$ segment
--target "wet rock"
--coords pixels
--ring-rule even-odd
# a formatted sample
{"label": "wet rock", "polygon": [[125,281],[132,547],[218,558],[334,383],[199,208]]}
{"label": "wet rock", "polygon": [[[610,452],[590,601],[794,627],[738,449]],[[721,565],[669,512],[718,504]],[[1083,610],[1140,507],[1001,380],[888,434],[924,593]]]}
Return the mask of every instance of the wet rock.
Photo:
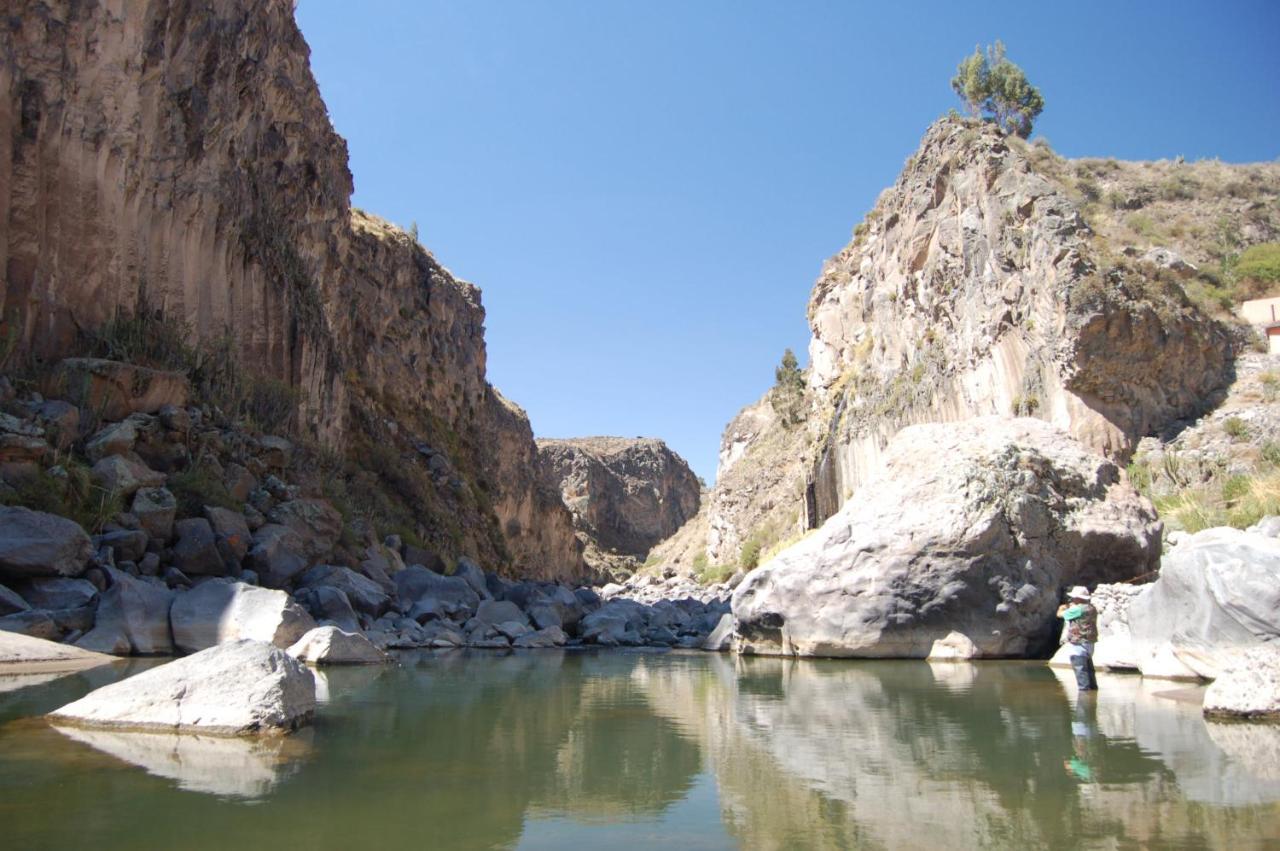
{"label": "wet rock", "polygon": [[170,654],[175,650],[169,626],[170,607],[174,598],[173,592],[160,581],[136,578],[120,570],[105,568],[109,581],[107,589],[101,594],[94,626],[76,644],[83,649],[115,655],[147,655]]}
{"label": "wet rock", "polygon": [[315,710],[315,679],[305,667],[282,650],[260,641],[240,640],[210,648],[93,691],[85,697],[50,713],[50,719],[85,725],[146,730],[163,729],[225,735],[243,735],[290,731],[308,722]]}
{"label": "wet rock", "polygon": [[0,576],[15,579],[43,576],[78,576],[83,573],[86,565],[93,552],[92,542],[82,528],[73,521],[54,515],[18,507],[0,507]]}
{"label": "wet rock", "polygon": [[387,661],[387,657],[363,635],[358,632],[344,631],[333,626],[321,626],[309,631],[287,650],[289,655],[301,661],[319,665],[340,664],[379,664]]}
{"label": "wet rock", "polygon": [[255,587],[236,582],[214,579],[205,582],[187,592],[178,594],[170,610],[170,620],[175,644],[185,652],[191,652],[222,643],[247,638],[268,642],[285,649],[316,625],[312,617],[284,592]]}

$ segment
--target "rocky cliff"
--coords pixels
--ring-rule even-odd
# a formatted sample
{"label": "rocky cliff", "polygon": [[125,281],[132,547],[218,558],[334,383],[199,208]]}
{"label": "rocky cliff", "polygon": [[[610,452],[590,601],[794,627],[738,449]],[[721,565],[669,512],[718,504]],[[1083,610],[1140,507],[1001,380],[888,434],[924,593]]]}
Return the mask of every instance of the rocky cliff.
{"label": "rocky cliff", "polygon": [[[531,432],[523,412],[506,402],[485,382],[484,314],[477,288],[457,280],[402,231],[352,209],[345,143],[332,129],[308,64],[308,51],[286,0],[223,0],[195,5],[168,0],[129,0],[116,4],[18,1],[0,34],[0,251],[4,276],[1,333],[19,358],[52,360],[73,352],[83,336],[118,316],[155,311],[186,326],[203,345],[219,342],[254,374],[284,381],[297,391],[300,430],[321,444],[353,451],[375,444],[399,453],[403,464],[431,471],[455,502],[461,492],[483,522],[453,528],[451,547],[528,574],[568,577],[583,569],[568,511],[538,481]],[[430,539],[448,520],[425,507],[418,531]]]}
{"label": "rocky cliff", "polygon": [[[1123,244],[1133,234],[1116,228],[1079,190],[1079,175],[1096,168],[1092,160],[1075,167],[1041,147],[1007,137],[991,125],[944,118],[931,126],[895,184],[883,193],[846,248],[826,263],[809,300],[811,339],[803,424],[788,426],[772,415],[764,401],[748,408],[725,431],[716,486],[709,500],[707,555],[712,562],[733,562],[753,535],[768,545],[815,527],[838,510],[881,465],[885,445],[905,425],[955,421],[982,415],[1027,415],[1047,420],[1101,454],[1125,463],[1140,438],[1206,409],[1230,379],[1237,336],[1185,293],[1205,282],[1177,271],[1147,243]],[[740,481],[735,469],[773,471],[766,480]],[[1228,207],[1235,218],[1249,218],[1251,201]],[[1089,226],[1094,218],[1108,223],[1102,232]]]}
{"label": "rocky cliff", "polygon": [[639,438],[591,437],[568,439],[539,439],[537,443],[544,484],[557,490],[572,513],[575,526],[589,543],[588,552],[601,551],[643,560],[654,546],[671,536],[698,512],[702,487],[687,463],[660,440]]}

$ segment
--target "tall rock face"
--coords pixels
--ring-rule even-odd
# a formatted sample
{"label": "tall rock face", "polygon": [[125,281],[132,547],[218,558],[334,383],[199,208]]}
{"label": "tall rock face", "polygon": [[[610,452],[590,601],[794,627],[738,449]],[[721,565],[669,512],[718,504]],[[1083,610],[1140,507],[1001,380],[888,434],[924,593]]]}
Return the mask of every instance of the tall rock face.
{"label": "tall rock face", "polygon": [[[708,557],[723,562],[766,521],[773,526],[795,517],[790,533],[816,527],[837,511],[882,464],[884,448],[897,431],[911,424],[960,421],[982,415],[1028,415],[1049,421],[1095,451],[1124,463],[1141,437],[1204,409],[1230,378],[1234,342],[1227,328],[1195,308],[1169,270],[1138,260],[1089,228],[1074,189],[1038,157],[1036,147],[1006,136],[990,124],[944,118],[931,127],[895,184],[884,192],[847,247],[827,262],[811,296],[808,310],[812,334],[806,394],[807,423],[782,435],[782,423],[725,431],[717,486],[710,499]],[[743,464],[763,469],[801,468],[747,494],[724,474]],[[740,419],[763,407],[763,401],[745,410]]]}
{"label": "tall rock face", "polygon": [[224,341],[257,374],[286,381],[300,391],[300,419],[310,436],[337,448],[394,440],[414,464],[439,456],[448,468],[440,478],[490,522],[464,524],[456,546],[521,573],[550,577],[575,575],[584,569],[567,510],[539,484],[528,418],[501,399],[485,380],[484,313],[477,288],[457,280],[404,232],[349,207],[352,186],[344,142],[333,130],[309,67],[308,50],[286,0],[216,0],[196,5],[169,0],[126,0],[120,3],[17,0],[0,31],[0,253],[4,274],[0,330],[21,352],[52,360],[71,352],[81,332],[99,327],[119,313],[155,311],[186,323],[203,342]]}
{"label": "tall rock face", "polygon": [[598,549],[642,560],[654,546],[672,535],[699,511],[701,484],[686,462],[660,440],[643,438],[591,437],[570,439],[539,439],[537,445],[545,485],[555,489],[573,514],[575,526]]}

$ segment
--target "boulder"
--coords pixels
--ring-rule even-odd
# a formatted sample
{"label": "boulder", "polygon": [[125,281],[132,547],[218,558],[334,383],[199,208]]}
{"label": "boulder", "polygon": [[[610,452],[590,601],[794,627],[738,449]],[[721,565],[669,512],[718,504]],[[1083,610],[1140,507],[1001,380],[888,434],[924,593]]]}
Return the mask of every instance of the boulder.
{"label": "boulder", "polygon": [[151,469],[139,457],[132,453],[107,456],[94,464],[91,470],[91,476],[94,482],[105,490],[126,497],[131,496],[142,488],[154,488],[162,486],[165,482],[164,474]]}
{"label": "boulder", "polygon": [[173,548],[173,564],[187,576],[216,576],[225,575],[226,568],[217,546],[217,541],[211,524],[203,518],[190,518],[176,522],[174,530],[177,540]]}
{"label": "boulder", "polygon": [[31,607],[27,601],[20,595],[16,592],[0,584],[0,616],[4,616],[29,610]]}
{"label": "boulder", "polygon": [[92,358],[63,359],[58,368],[56,379],[65,390],[64,395],[82,408],[97,412],[104,420],[122,420],[134,412],[155,413],[167,404],[184,406],[190,393],[190,385],[184,373],[151,369],[128,363]]}
{"label": "boulder", "polygon": [[133,530],[119,529],[95,537],[94,542],[97,549],[106,546],[111,547],[116,561],[127,561],[136,562],[145,554],[148,542],[148,536],[146,532],[141,530]]}
{"label": "boulder", "polygon": [[268,514],[267,518],[270,523],[283,526],[291,530],[300,542],[302,554],[312,563],[329,555],[336,544],[342,532],[342,515],[326,501],[315,499],[293,499],[275,506]]}
{"label": "boulder", "polygon": [[0,507],[0,578],[18,579],[43,576],[80,576],[93,552],[91,539],[77,523],[63,517],[18,507]]}
{"label": "boulder", "polygon": [[77,641],[76,645],[87,650],[115,655],[171,655],[175,649],[170,630],[170,609],[175,593],[159,580],[136,578],[115,568],[105,567],[110,585],[101,595],[93,628]]}
{"label": "boulder", "polygon": [[91,582],[83,578],[49,577],[32,579],[16,584],[15,588],[22,597],[32,608],[45,609],[67,609],[90,605],[98,594],[98,588]]}
{"label": "boulder", "polygon": [[307,568],[308,560],[303,553],[303,542],[290,528],[277,524],[266,524],[253,533],[253,543],[246,557],[245,565],[257,573],[263,585],[279,588],[285,586],[298,574]]}
{"label": "boulder", "polygon": [[568,639],[566,634],[559,627],[554,626],[521,635],[511,642],[512,647],[523,649],[542,649],[564,646]]}
{"label": "boulder", "polygon": [[328,622],[346,631],[357,632],[361,629],[357,615],[345,593],[337,588],[323,585],[312,588],[304,588],[296,591],[296,599],[299,604],[303,605],[318,622]]}
{"label": "boulder", "polygon": [[460,557],[457,561],[453,575],[464,580],[477,594],[481,600],[491,599],[491,595],[487,587],[486,578],[482,569],[467,557]]}
{"label": "boulder", "polygon": [[288,654],[302,661],[318,665],[337,664],[379,664],[387,661],[387,657],[361,633],[344,631],[333,626],[321,626],[309,631],[287,650]]}
{"label": "boulder", "polygon": [[140,527],[151,537],[163,542],[167,541],[171,536],[176,515],[177,503],[175,496],[162,486],[154,488],[142,488],[136,491],[132,504],[131,511],[138,519]]}
{"label": "boulder", "polygon": [[41,423],[50,442],[62,449],[67,449],[80,435],[80,414],[79,409],[67,402],[59,400],[46,400],[35,408],[36,419]]}
{"label": "boulder", "polygon": [[495,626],[507,622],[517,622],[527,626],[528,622],[523,612],[513,602],[505,601],[482,600],[476,609],[475,618],[482,623]]}
{"label": "boulder", "polygon": [[120,422],[108,425],[101,429],[85,443],[85,453],[91,462],[95,463],[108,456],[129,453],[133,451],[140,437],[145,431],[154,428],[154,418],[144,414],[135,414]]}
{"label": "boulder", "polygon": [[1214,528],[1191,535],[1165,555],[1158,578],[1130,602],[1128,618],[1134,655],[1144,677],[1216,679],[1234,660],[1238,652],[1280,640],[1280,539],[1230,528]]}
{"label": "boulder", "polygon": [[1280,718],[1280,644],[1267,644],[1238,652],[1230,664],[1206,690],[1203,705],[1205,716],[1249,719]]}
{"label": "boulder", "polygon": [[1056,607],[1068,586],[1126,579],[1151,571],[1159,557],[1161,528],[1151,504],[1126,485],[1115,463],[1093,454],[1060,430],[1041,420],[984,417],[957,423],[912,426],[897,433],[885,451],[881,472],[855,493],[821,528],[746,576],[732,596],[732,611],[738,620],[736,646],[745,653],[824,656],[967,658],[1033,655],[1052,646]]}
{"label": "boulder", "polygon": [[346,567],[330,565],[318,565],[306,571],[298,578],[297,583],[300,587],[330,586],[340,590],[344,593],[354,609],[375,618],[380,616],[390,608],[390,597],[376,582]]}
{"label": "boulder", "polygon": [[460,578],[442,576],[420,566],[411,566],[393,576],[401,604],[410,607],[426,598],[434,599],[448,616],[464,620],[477,610],[481,600],[469,583]]}
{"label": "boulder", "polygon": [[252,639],[270,643],[286,649],[316,625],[312,617],[283,591],[271,590],[224,580],[209,580],[190,590],[177,595],[170,610],[170,619],[175,645],[184,652],[192,652],[239,639]]}
{"label": "boulder", "polygon": [[48,611],[39,610],[25,610],[0,618],[0,632],[13,633],[51,641],[60,641],[65,633]]}
{"label": "boulder", "polygon": [[529,618],[533,625],[540,630],[552,627],[563,627],[564,623],[557,608],[549,603],[535,603],[529,607],[528,612]]}
{"label": "boulder", "polygon": [[305,666],[280,649],[264,642],[240,640],[204,650],[98,689],[88,695],[49,714],[54,721],[94,727],[195,732],[216,735],[239,735],[288,732],[310,721],[315,709],[315,679]]}
{"label": "boulder", "polygon": [[0,674],[18,671],[43,671],[76,670],[82,668],[93,667],[115,661],[113,657],[50,641],[10,632],[0,632]]}
{"label": "boulder", "polygon": [[241,512],[219,507],[205,506],[204,512],[217,540],[227,547],[237,560],[245,558],[252,542],[252,536],[244,516]]}

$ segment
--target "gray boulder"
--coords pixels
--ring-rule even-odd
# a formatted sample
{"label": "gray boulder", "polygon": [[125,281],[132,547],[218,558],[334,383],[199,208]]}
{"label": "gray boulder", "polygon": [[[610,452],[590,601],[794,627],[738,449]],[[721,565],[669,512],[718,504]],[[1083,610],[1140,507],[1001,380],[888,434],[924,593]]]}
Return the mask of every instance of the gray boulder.
{"label": "gray boulder", "polygon": [[521,635],[511,642],[512,647],[523,649],[544,649],[564,646],[568,640],[566,634],[559,627],[554,626]]}
{"label": "gray boulder", "polygon": [[203,518],[191,518],[176,522],[174,530],[177,540],[173,548],[173,564],[187,576],[219,576],[226,574],[226,567],[217,546],[217,541],[212,527],[208,521]]}
{"label": "gray boulder", "polygon": [[91,462],[95,463],[109,456],[129,453],[133,451],[141,435],[154,428],[155,419],[145,414],[134,414],[120,422],[105,426],[90,438],[85,445],[85,453]]}
{"label": "gray boulder", "polygon": [[477,594],[481,600],[491,599],[491,595],[487,587],[485,574],[481,568],[467,557],[459,557],[453,575],[464,580]]}
{"label": "gray boulder", "polygon": [[309,631],[286,650],[289,655],[301,661],[319,665],[340,664],[379,664],[387,661],[387,657],[361,633],[345,631],[333,626],[321,626]]}
{"label": "gray boulder", "polygon": [[13,633],[51,641],[61,641],[65,631],[48,612],[40,610],[26,610],[5,616],[0,618],[0,632]]}
{"label": "gray boulder", "polygon": [[263,585],[276,588],[284,587],[297,575],[307,568],[309,563],[303,552],[303,542],[289,527],[277,524],[266,524],[253,533],[253,543],[245,559],[245,566],[257,573]]}
{"label": "gray boulder", "polygon": [[1089,451],[1060,430],[1041,420],[984,417],[957,423],[912,426],[899,432],[887,447],[880,470],[817,531],[747,575],[731,597],[740,652],[814,656],[966,658],[1024,656],[1052,647],[1056,608],[1067,586],[1127,579],[1152,570],[1159,556],[1161,526],[1151,505],[1124,482],[1115,464]]}
{"label": "gray boulder", "polygon": [[1190,536],[1164,556],[1158,580],[1148,586],[1129,604],[1128,619],[1134,656],[1144,677],[1215,679],[1235,662],[1236,653],[1280,640],[1280,539],[1229,528],[1214,528]]}
{"label": "gray boulder", "polygon": [[16,592],[0,584],[0,616],[8,615],[29,610],[31,607],[27,601],[20,595]]}
{"label": "gray boulder", "polygon": [[479,603],[474,617],[482,623],[495,626],[507,622],[517,622],[528,626],[528,621],[523,612],[513,603],[506,601],[483,600]]}
{"label": "gray boulder", "polygon": [[62,517],[19,507],[0,507],[0,578],[18,579],[43,576],[80,576],[93,552],[91,539],[77,523]]}
{"label": "gray boulder", "polygon": [[350,632],[357,632],[361,629],[358,617],[348,598],[344,592],[336,587],[322,585],[311,588],[303,588],[296,592],[296,600],[319,622],[328,622]]}
{"label": "gray boulder", "polygon": [[329,555],[338,541],[342,531],[342,515],[326,501],[315,499],[294,499],[275,506],[269,513],[267,518],[270,523],[286,527],[294,533],[301,545],[300,553],[312,563]]}
{"label": "gray boulder", "polygon": [[213,647],[98,689],[50,714],[52,720],[94,727],[186,731],[217,735],[246,735],[294,730],[309,721],[315,710],[315,679],[305,666],[278,648],[262,642],[241,640]]}
{"label": "gray boulder", "polygon": [[145,531],[119,529],[95,537],[94,542],[96,547],[108,546],[112,548],[116,561],[131,561],[135,562],[141,558],[146,551],[149,537]]}
{"label": "gray boulder", "polygon": [[93,628],[75,643],[86,650],[114,655],[171,655],[175,649],[170,631],[169,618],[174,592],[158,580],[134,577],[117,569],[105,567],[110,585],[101,595]]}
{"label": "gray boulder", "polygon": [[151,537],[163,542],[171,537],[176,514],[177,504],[175,496],[163,487],[139,489],[134,496],[131,511],[138,519],[140,527]]}
{"label": "gray boulder", "polygon": [[175,645],[184,652],[197,651],[223,643],[247,638],[270,643],[286,649],[316,625],[312,617],[283,591],[271,590],[224,580],[209,580],[190,590],[177,595],[170,610],[170,619]]}
{"label": "gray boulder", "polygon": [[464,620],[477,610],[481,599],[469,584],[462,578],[442,576],[420,566],[411,566],[393,576],[401,604],[410,607],[426,598],[432,598],[449,617]]}
{"label": "gray boulder", "polygon": [[10,632],[0,632],[0,673],[7,673],[20,669],[26,671],[49,671],[72,670],[96,666],[116,661],[113,657],[50,641]]}
{"label": "gray boulder", "polygon": [[131,496],[142,488],[151,488],[163,486],[165,479],[164,474],[151,469],[138,457],[132,453],[104,457],[92,466],[91,475],[93,481],[105,490],[126,497]]}
{"label": "gray boulder", "polygon": [[234,556],[237,560],[243,559],[247,554],[253,539],[244,516],[241,512],[219,507],[205,506],[204,512],[217,541],[223,544]]}
{"label": "gray boulder", "polygon": [[390,597],[376,582],[346,567],[330,565],[318,565],[304,572],[297,580],[298,586],[310,588],[328,586],[341,590],[345,595],[354,609],[376,618],[380,616],[390,608]]}

